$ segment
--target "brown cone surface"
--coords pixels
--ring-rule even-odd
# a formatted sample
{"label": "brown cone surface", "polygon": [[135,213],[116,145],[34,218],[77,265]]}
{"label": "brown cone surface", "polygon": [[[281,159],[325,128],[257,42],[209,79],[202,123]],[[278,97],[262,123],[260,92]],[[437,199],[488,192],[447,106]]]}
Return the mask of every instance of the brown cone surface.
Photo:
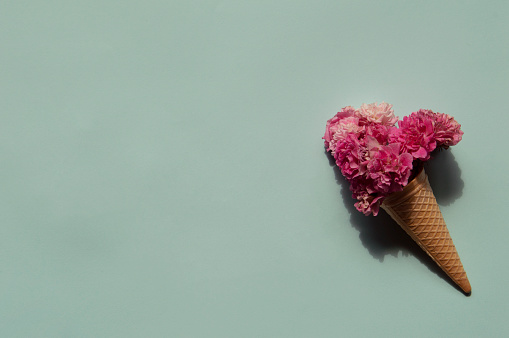
{"label": "brown cone surface", "polygon": [[394,193],[386,198],[381,206],[431,257],[452,280],[468,295],[471,291],[471,287],[461,262],[431,188],[424,170],[422,170],[417,177],[413,180],[400,192]]}

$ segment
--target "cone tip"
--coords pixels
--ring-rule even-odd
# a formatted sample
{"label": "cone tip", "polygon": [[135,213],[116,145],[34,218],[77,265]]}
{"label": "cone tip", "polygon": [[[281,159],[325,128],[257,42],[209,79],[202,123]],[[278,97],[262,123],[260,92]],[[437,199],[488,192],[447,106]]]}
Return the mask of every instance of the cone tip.
{"label": "cone tip", "polygon": [[466,279],[459,285],[462,290],[465,294],[466,296],[470,297],[472,292],[471,290],[471,286],[468,280],[469,279]]}

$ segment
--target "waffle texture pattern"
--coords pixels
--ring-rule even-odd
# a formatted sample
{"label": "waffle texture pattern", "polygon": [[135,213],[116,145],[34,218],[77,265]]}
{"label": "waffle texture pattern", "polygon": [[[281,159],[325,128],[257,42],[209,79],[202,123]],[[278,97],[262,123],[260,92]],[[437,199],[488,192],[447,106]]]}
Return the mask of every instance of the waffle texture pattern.
{"label": "waffle texture pattern", "polygon": [[417,177],[406,186],[403,191],[392,194],[384,200],[382,207],[419,245],[464,292],[468,294],[471,293],[471,287],[469,281],[435,198],[426,174],[423,169]]}

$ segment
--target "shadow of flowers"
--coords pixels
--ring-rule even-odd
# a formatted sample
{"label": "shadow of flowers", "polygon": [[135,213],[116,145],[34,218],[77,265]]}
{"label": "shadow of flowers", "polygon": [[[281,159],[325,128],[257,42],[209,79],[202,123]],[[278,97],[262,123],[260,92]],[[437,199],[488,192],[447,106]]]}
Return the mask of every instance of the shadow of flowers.
{"label": "shadow of flowers", "polygon": [[464,186],[464,182],[461,178],[461,170],[458,165],[453,154],[450,150],[443,150],[441,151],[437,151],[431,154],[432,156],[431,160],[425,163],[425,168],[430,184],[432,188],[438,204],[446,206],[452,204],[457,199],[462,196]]}
{"label": "shadow of flowers", "polygon": [[[382,208],[377,216],[365,216],[356,209],[354,205],[355,200],[352,198],[348,181],[344,178],[330,153],[325,151],[330,165],[334,170],[336,182],[340,186],[344,204],[350,215],[350,222],[352,227],[359,231],[359,237],[363,245],[373,257],[382,263],[387,255],[397,257],[400,252],[404,256],[414,256],[431,271],[457,289],[463,292],[440,268]],[[450,150],[433,154],[434,158],[429,162],[435,162],[426,166],[425,169],[428,174],[429,180],[439,204],[448,205],[461,196],[464,184],[460,177],[461,171]],[[435,191],[435,185],[441,185]]]}

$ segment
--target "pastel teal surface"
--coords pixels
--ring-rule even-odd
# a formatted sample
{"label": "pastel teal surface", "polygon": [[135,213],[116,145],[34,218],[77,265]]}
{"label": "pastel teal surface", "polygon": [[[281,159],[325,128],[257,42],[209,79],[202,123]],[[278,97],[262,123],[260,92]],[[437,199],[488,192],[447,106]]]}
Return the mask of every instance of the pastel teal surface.
{"label": "pastel teal surface", "polygon": [[[509,292],[507,203],[509,56],[509,2],[501,1],[55,1],[3,1],[0,5],[0,200],[0,337],[508,337]],[[462,125],[464,140],[429,164],[430,180],[472,286],[472,296],[463,296],[386,215],[366,218],[352,209],[353,200],[325,154],[322,139],[326,121],[345,105],[389,101],[400,118],[422,107],[453,115]]]}

